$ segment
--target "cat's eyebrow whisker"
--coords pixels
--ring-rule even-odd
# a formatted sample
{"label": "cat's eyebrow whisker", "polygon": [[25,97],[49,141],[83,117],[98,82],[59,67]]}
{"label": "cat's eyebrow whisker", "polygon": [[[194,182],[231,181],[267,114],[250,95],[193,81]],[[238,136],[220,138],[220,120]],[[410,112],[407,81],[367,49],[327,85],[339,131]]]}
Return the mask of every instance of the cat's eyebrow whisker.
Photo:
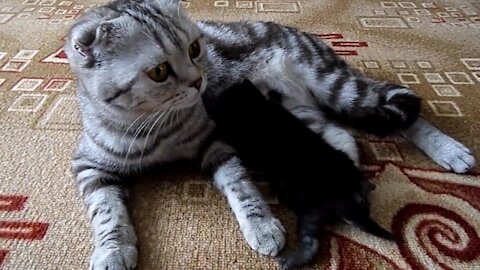
{"label": "cat's eyebrow whisker", "polygon": [[159,45],[158,45],[155,38],[149,33],[142,29],[141,32],[142,33],[146,36],[153,41],[154,41],[153,44],[159,48],[160,48],[164,49]]}
{"label": "cat's eyebrow whisker", "polygon": [[177,7],[177,17],[180,18],[181,6],[180,2],[179,0]]}

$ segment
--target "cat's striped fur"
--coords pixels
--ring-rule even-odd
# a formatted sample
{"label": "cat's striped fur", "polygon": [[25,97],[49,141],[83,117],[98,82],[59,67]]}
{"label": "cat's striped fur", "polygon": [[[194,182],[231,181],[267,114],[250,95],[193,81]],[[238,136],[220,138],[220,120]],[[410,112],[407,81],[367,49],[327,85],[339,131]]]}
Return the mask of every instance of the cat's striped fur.
{"label": "cat's striped fur", "polygon": [[[364,123],[356,126],[371,132],[384,134],[399,130],[408,138],[444,167],[463,172],[473,166],[474,160],[466,148],[421,119],[415,121],[419,106],[418,98],[407,88],[369,79],[352,69],[326,45],[311,35],[273,23],[253,22],[223,23],[203,22],[193,23],[182,13],[177,0],[118,0],[105,6],[93,9],[81,17],[71,29],[65,47],[71,67],[78,79],[78,96],[84,128],[72,165],[79,189],[86,203],[93,229],[95,248],[91,260],[91,269],[134,269],[137,260],[136,237],[125,206],[125,191],[122,180],[152,166],[182,159],[198,160],[202,167],[212,171],[215,184],[227,199],[249,246],[263,254],[276,255],[285,243],[283,227],[272,214],[256,188],[250,183],[248,175],[231,148],[215,138],[214,124],[208,119],[199,95],[205,91],[215,94],[249,77],[266,95],[270,88],[282,91],[283,105],[333,146],[343,151],[358,164],[358,155],[354,139],[349,132],[324,116],[327,114],[347,123]],[[168,62],[169,78],[163,82],[154,82],[146,72],[162,62]],[[200,42],[201,53],[191,58],[190,47],[196,39]]]}

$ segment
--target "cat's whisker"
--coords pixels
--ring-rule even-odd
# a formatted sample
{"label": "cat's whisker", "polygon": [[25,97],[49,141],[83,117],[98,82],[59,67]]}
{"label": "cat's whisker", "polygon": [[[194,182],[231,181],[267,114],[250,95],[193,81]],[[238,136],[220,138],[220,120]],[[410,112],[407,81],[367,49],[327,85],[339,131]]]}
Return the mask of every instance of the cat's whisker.
{"label": "cat's whisker", "polygon": [[175,111],[175,116],[174,125],[177,125],[178,123],[178,117],[179,111]]}
{"label": "cat's whisker", "polygon": [[178,125],[178,119],[179,111],[177,111],[179,110],[175,111],[175,122],[174,120],[176,126],[177,123]]}
{"label": "cat's whisker", "polygon": [[131,123],[122,136],[120,140],[120,141],[124,141],[123,140],[128,132],[134,125],[138,120],[146,114],[146,112],[143,113],[139,116]]}
{"label": "cat's whisker", "polygon": [[[170,111],[170,107],[169,107],[160,114],[155,120],[151,126],[147,134],[144,144],[139,160],[139,164],[141,164],[141,161],[145,150],[149,139],[149,137],[152,131],[156,125],[159,120],[166,115],[168,115],[169,111]],[[154,141],[156,138],[157,137],[154,137]],[[159,112],[161,112],[160,110]]]}
{"label": "cat's whisker", "polygon": [[169,121],[168,130],[171,130],[172,126],[172,122],[174,113],[171,113],[169,116],[170,120]]}
{"label": "cat's whisker", "polygon": [[[155,133],[154,137],[157,138],[160,130],[161,130],[163,126],[166,121],[167,117],[166,116],[162,118],[161,122],[160,122],[158,127]],[[169,108],[170,110],[170,107]]]}
{"label": "cat's whisker", "polygon": [[159,130],[160,130],[170,115],[173,111],[174,110],[170,108],[172,107],[169,107],[156,119],[148,132],[147,137],[145,141],[144,146],[141,153],[139,160],[139,164],[141,164],[142,159],[148,140],[148,138],[151,132],[154,128],[159,120],[161,119],[161,121],[157,130],[155,133],[154,139],[156,139],[158,135]]}
{"label": "cat's whisker", "polygon": [[128,149],[123,162],[123,165],[124,167],[127,160],[131,150],[141,132],[148,124],[152,118],[153,117],[162,111],[160,110],[152,113],[147,117],[137,129],[131,142]]}
{"label": "cat's whisker", "polygon": [[169,114],[164,117],[163,118],[159,125],[159,127],[157,129],[155,136],[156,137],[158,136],[158,132],[163,128],[166,123],[171,112],[173,112],[173,106],[171,106],[168,108],[172,110],[169,110]]}

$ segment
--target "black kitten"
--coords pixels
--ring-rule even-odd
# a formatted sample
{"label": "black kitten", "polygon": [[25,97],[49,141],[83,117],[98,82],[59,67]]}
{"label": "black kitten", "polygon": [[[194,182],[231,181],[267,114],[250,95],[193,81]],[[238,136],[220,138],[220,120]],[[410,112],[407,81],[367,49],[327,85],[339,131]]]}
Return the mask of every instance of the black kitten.
{"label": "black kitten", "polygon": [[318,234],[324,225],[333,221],[348,220],[366,232],[394,241],[394,236],[371,219],[367,195],[375,186],[366,180],[362,173],[344,153],[335,149],[329,145],[318,135],[309,129],[299,120],[278,104],[268,100],[259,92],[251,82],[246,81],[232,87],[217,97],[204,95],[203,100],[208,112],[217,125],[219,134],[222,139],[236,149],[239,157],[246,166],[265,173],[280,201],[294,211],[297,217],[299,244],[295,251],[280,255],[279,264],[285,269],[292,269],[310,262],[318,251]]}

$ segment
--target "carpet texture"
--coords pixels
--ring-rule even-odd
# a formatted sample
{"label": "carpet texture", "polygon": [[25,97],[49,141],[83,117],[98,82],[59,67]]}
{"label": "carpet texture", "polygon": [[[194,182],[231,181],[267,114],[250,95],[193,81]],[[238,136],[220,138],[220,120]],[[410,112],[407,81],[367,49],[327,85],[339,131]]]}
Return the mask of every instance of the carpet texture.
{"label": "carpet texture", "polygon": [[[69,161],[81,129],[74,93],[76,84],[61,48],[66,31],[70,24],[90,7],[103,1],[19,0],[0,0],[0,268],[5,270],[56,269],[86,269],[92,249],[90,229],[83,206],[69,171]],[[423,97],[423,115],[446,132],[464,143],[480,157],[480,126],[478,105],[480,101],[480,1],[474,0],[440,1],[384,1],[284,0],[238,1],[191,0],[183,3],[195,19],[236,20],[240,19],[272,20],[318,34],[349,62],[374,78],[391,80],[412,87]],[[313,269],[480,269],[480,176],[477,169],[468,175],[458,175],[444,171],[411,145],[398,137],[378,138],[357,134],[363,161],[377,186],[372,196],[374,218],[402,239],[398,245],[386,242],[347,226],[330,229]],[[197,172],[186,172],[181,168],[172,172],[151,174],[138,179],[132,188],[131,212],[139,237],[139,269],[276,269],[272,259],[258,255],[248,248],[225,201],[208,180]],[[271,198],[272,209],[289,229],[288,239],[293,241],[294,217]],[[269,190],[265,185],[259,184],[263,191]]]}

